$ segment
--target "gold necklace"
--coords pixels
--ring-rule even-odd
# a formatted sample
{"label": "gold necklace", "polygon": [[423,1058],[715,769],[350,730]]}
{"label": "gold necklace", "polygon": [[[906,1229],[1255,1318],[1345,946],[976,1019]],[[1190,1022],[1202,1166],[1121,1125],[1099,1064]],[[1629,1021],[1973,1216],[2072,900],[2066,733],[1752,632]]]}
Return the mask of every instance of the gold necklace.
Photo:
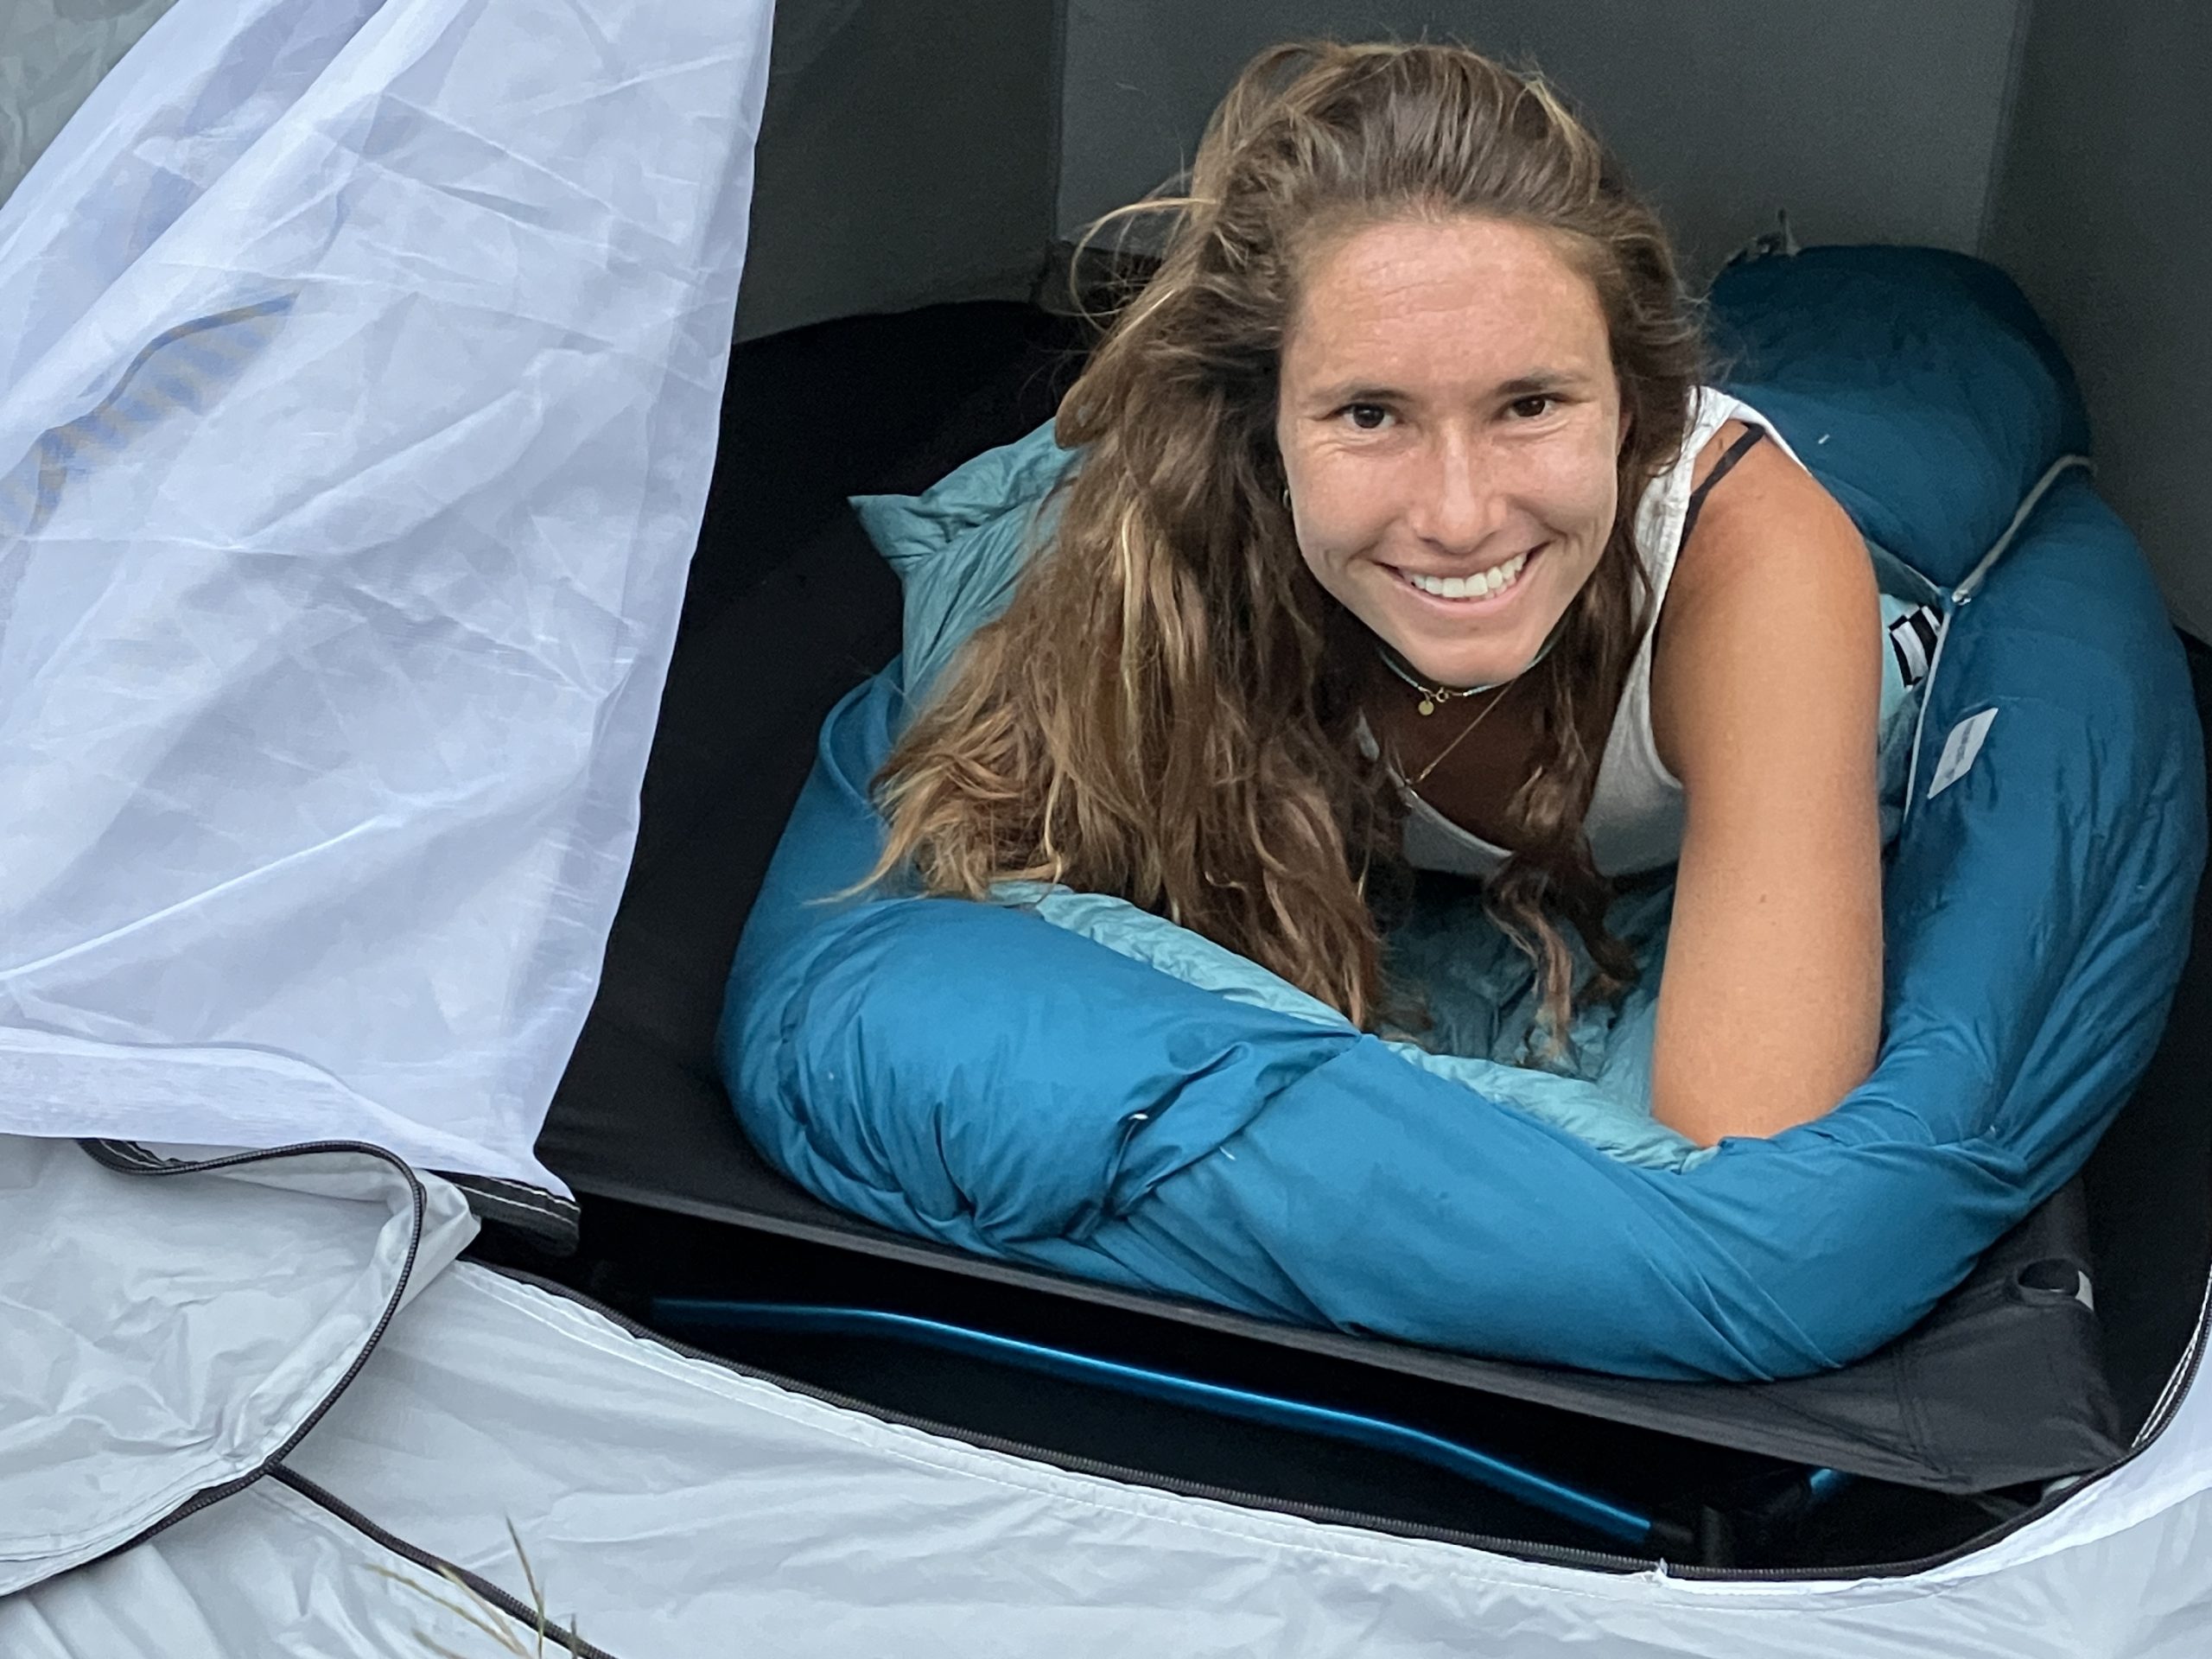
{"label": "gold necklace", "polygon": [[1509,680],[1468,687],[1431,686],[1415,677],[1387,644],[1377,641],[1377,656],[1398,679],[1421,695],[1417,711],[1423,718],[1432,715],[1443,702],[1470,697],[1508,684],[1529,673],[1549,656],[1565,627],[1567,620],[1564,616],[1554,626],[1534,657]]}
{"label": "gold necklace", "polygon": [[1414,677],[1386,646],[1378,648],[1378,655],[1394,675],[1421,696],[1416,711],[1423,717],[1430,716],[1442,703],[1470,697],[1497,690],[1503,682],[1462,688],[1440,685],[1432,686]]}
{"label": "gold necklace", "polygon": [[1417,790],[1437,768],[1505,699],[1517,681],[1510,681],[1497,689],[1492,700],[1482,708],[1453,738],[1410,780],[1409,786]]}

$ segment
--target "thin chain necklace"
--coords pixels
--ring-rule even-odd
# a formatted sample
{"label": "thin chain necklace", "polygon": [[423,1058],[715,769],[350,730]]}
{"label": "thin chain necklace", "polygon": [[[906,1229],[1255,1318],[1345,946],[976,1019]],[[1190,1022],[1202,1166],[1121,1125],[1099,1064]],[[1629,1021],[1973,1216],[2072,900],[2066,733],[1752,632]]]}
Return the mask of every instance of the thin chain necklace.
{"label": "thin chain necklace", "polygon": [[1496,690],[1502,684],[1510,684],[1510,681],[1494,683],[1464,688],[1429,684],[1414,677],[1387,646],[1378,647],[1378,654],[1392,673],[1421,696],[1416,712],[1424,718],[1432,715],[1438,707],[1446,702],[1474,696]]}
{"label": "thin chain necklace", "polygon": [[1566,624],[1563,617],[1547,636],[1540,649],[1517,673],[1506,680],[1465,688],[1428,684],[1413,675],[1396,652],[1387,645],[1377,641],[1377,655],[1395,676],[1421,696],[1416,710],[1422,717],[1431,716],[1442,703],[1478,696],[1510,683],[1531,671],[1548,657]]}
{"label": "thin chain necklace", "polygon": [[1408,781],[1408,786],[1416,790],[1505,699],[1512,689],[1549,655],[1564,626],[1565,618],[1554,626],[1536,653],[1518,673],[1504,681],[1464,688],[1427,684],[1414,676],[1389,646],[1378,641],[1377,654],[1392,673],[1421,696],[1416,710],[1422,718],[1432,715],[1443,702],[1465,699],[1490,692],[1496,694],[1427,764]]}
{"label": "thin chain necklace", "polygon": [[[1442,763],[1510,695],[1517,679],[1495,686],[1473,688],[1458,692],[1460,696],[1471,696],[1483,690],[1494,690],[1496,694],[1438,753],[1409,780],[1409,786],[1418,789]],[[1425,706],[1422,711],[1426,715],[1430,710]]]}

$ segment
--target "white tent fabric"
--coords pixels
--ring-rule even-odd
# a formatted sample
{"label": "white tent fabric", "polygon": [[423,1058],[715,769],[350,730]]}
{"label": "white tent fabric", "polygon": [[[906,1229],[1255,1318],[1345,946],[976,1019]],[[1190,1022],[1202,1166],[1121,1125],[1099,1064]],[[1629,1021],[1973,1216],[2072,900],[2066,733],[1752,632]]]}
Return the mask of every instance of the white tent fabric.
{"label": "white tent fabric", "polygon": [[[264,1481],[182,1522],[147,1544],[0,1604],[0,1650],[15,1659],[431,1659],[441,1654],[484,1659],[532,1651],[535,1629],[518,1620],[500,1620],[520,1646],[501,1646],[485,1632],[486,1615],[429,1567],[273,1481]],[[549,1642],[543,1651],[557,1659],[565,1649]]]}
{"label": "white tent fabric", "polygon": [[[726,1653],[732,1630],[760,1651],[829,1656],[1228,1654],[1745,1656],[2005,1655],[2015,1659],[2197,1654],[2212,1620],[2212,1566],[2201,1545],[2212,1519],[2212,1397],[2192,1400],[2157,1449],[1990,1550],[1916,1577],[1814,1584],[1732,1583],[1572,1571],[1439,1543],[1397,1540],[1071,1474],[860,1416],[677,1355],[561,1299],[465,1263],[447,1273],[399,1321],[363,1376],[303,1443],[289,1465],[400,1535],[523,1593],[522,1578],[495,1512],[455,1505],[435,1474],[464,1456],[505,1505],[557,1606],[578,1609],[591,1638],[626,1655]],[[626,1432],[619,1440],[594,1432],[620,1407]],[[527,1354],[561,1353],[553,1386]]]}
{"label": "white tent fabric", "polygon": [[753,140],[765,86],[769,4],[699,7],[583,0],[181,0],[96,90],[0,212],[0,799],[39,804],[0,823],[0,1130],[257,1147],[357,1138],[426,1166],[557,1185],[530,1149],[587,1008],[632,842],[638,789],[709,471],[746,227]]}
{"label": "white tent fabric", "polygon": [[[613,1654],[671,1659],[731,1654],[1016,1656],[1480,1654],[1787,1659],[1790,1656],[2185,1659],[2212,1625],[2212,1395],[2190,1397],[2147,1452],[1991,1548],[1916,1576],[1805,1583],[1716,1582],[1543,1566],[1446,1544],[1395,1539],[1073,1474],[870,1418],[677,1352],[562,1296],[464,1262],[446,1268],[393,1319],[359,1374],[271,1476],[101,1562],[0,1601],[0,1651],[41,1659],[407,1652],[424,1606],[369,1569],[378,1566],[435,1586],[435,1563],[451,1563],[527,1604],[532,1597],[505,1530],[512,1521],[552,1614]],[[266,1234],[200,1257],[250,1284]],[[119,1224],[131,1213],[109,1192],[105,1218]]]}
{"label": "white tent fabric", "polygon": [[68,1141],[0,1136],[0,1205],[10,1247],[0,1251],[0,1596],[114,1549],[191,1503],[256,1474],[337,1397],[391,1316],[461,1251],[476,1227],[456,1188],[435,1179],[425,1185],[391,1158],[360,1148],[230,1159],[207,1169],[173,1168],[139,1154],[140,1174],[106,1168]]}

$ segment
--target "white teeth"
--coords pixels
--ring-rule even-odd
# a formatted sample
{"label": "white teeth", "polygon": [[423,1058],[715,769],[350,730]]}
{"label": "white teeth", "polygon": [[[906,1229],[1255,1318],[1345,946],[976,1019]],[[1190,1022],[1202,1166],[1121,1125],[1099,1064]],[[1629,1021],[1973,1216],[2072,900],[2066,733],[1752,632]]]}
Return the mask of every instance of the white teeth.
{"label": "white teeth", "polygon": [[1439,577],[1405,572],[1407,580],[1424,592],[1446,599],[1490,596],[1503,590],[1518,577],[1530,554],[1524,552],[1492,569],[1470,576]]}

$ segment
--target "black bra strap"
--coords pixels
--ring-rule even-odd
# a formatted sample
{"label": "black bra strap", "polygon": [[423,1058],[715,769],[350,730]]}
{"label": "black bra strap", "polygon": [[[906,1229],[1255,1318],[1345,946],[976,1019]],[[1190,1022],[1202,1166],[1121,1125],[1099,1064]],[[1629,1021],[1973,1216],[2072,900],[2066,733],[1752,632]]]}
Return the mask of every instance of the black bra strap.
{"label": "black bra strap", "polygon": [[1681,540],[1687,542],[1707,497],[1738,461],[1765,436],[1765,428],[1751,423],[1719,458],[1712,469],[1690,495],[1683,520]]}

